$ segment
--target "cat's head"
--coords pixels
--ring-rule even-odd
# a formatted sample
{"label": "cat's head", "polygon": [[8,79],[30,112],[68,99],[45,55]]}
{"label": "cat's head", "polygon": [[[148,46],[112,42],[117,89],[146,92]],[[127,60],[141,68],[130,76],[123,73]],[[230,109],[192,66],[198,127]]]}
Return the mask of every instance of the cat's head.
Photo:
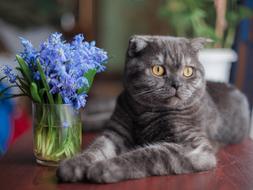
{"label": "cat's head", "polygon": [[127,53],[125,68],[124,84],[126,89],[135,100],[139,103],[152,106],[181,107],[194,101],[201,97],[205,90],[204,68],[200,63],[197,56],[198,51],[203,48],[204,44],[210,40],[203,38],[190,39],[164,36],[139,36],[135,35],[130,38]]}

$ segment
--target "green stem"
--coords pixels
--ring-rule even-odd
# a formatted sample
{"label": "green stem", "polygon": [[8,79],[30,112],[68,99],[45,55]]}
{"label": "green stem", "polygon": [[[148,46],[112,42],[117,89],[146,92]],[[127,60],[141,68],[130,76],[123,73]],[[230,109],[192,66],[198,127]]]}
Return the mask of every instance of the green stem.
{"label": "green stem", "polygon": [[50,92],[50,88],[46,80],[46,77],[44,73],[40,63],[38,59],[37,61],[37,64],[38,70],[40,74],[42,81],[44,88],[45,86],[47,96],[50,104],[53,105],[54,103],[53,97],[51,93]]}
{"label": "green stem", "polygon": [[8,96],[1,97],[0,100],[3,100],[17,97],[24,96],[28,96],[25,94],[12,94]]}
{"label": "green stem", "polygon": [[9,86],[0,91],[0,96],[2,96],[5,92],[14,87],[18,87],[16,85],[12,85],[10,86]]}
{"label": "green stem", "polygon": [[5,80],[3,79],[7,78],[7,76],[3,76],[5,77],[0,78],[0,81]]}
{"label": "green stem", "polygon": [[[64,106],[60,110],[58,106],[54,107],[47,106],[43,107],[39,113],[34,115],[35,117],[39,117],[38,121],[38,125],[35,125],[35,138],[37,138],[36,142],[36,146],[37,154],[42,156],[44,160],[49,160],[58,161],[62,159],[71,157],[80,150],[81,125],[78,120],[75,120],[72,116],[71,110]],[[69,125],[66,129],[59,125],[65,121],[69,122]]]}

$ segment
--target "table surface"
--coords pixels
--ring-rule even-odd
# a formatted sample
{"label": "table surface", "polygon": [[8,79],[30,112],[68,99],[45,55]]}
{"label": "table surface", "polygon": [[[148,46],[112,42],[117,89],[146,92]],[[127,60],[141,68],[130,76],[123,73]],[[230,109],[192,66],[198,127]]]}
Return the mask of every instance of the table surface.
{"label": "table surface", "polygon": [[[32,143],[32,134],[30,130],[17,140],[15,144],[11,146],[7,153],[0,159],[0,190],[21,190],[23,189],[28,190],[32,189],[41,190],[67,189],[76,190],[82,189],[83,190],[124,190],[128,189],[135,190],[156,190],[160,189],[183,190],[193,189],[208,190],[220,189],[225,190],[253,189],[253,140],[247,139],[240,144],[227,146],[218,152],[218,167],[210,171],[184,175],[170,176],[149,177],[144,179],[126,181],[114,184],[90,184],[86,183],[64,184],[58,184],[55,175],[55,168],[42,166],[36,164],[33,154]],[[91,142],[95,135],[95,134],[87,133],[89,134],[84,135],[84,146]]]}

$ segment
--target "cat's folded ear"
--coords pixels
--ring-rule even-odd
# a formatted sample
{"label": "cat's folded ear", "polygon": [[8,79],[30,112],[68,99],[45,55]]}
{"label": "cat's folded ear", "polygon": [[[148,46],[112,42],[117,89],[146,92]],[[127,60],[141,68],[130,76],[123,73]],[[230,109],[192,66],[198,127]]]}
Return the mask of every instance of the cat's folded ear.
{"label": "cat's folded ear", "polygon": [[135,56],[139,53],[144,49],[147,47],[148,43],[146,39],[144,38],[146,37],[141,36],[133,35],[135,36],[131,36],[129,40],[129,43],[127,52],[128,56],[133,57]]}
{"label": "cat's folded ear", "polygon": [[203,49],[206,44],[208,43],[212,43],[213,41],[212,39],[201,37],[196,37],[198,38],[194,38],[190,40],[190,43],[194,51],[194,52],[198,52],[199,50]]}

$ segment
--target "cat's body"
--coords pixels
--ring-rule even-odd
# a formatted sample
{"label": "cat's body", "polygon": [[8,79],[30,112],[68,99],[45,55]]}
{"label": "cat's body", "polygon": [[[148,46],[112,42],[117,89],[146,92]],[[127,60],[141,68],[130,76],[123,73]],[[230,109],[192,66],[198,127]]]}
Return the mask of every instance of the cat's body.
{"label": "cat's body", "polygon": [[[203,97],[199,97],[199,100],[192,105],[183,109],[171,109],[155,108],[141,105],[136,102],[125,92],[121,94],[118,101],[118,105],[128,114],[128,119],[131,118],[131,122],[126,123],[131,126],[131,133],[135,146],[141,146],[162,142],[182,143],[186,146],[190,144],[196,136],[201,136],[200,131],[210,142],[214,142],[216,145],[223,144],[237,143],[240,142],[248,131],[247,125],[248,127],[247,119],[248,113],[246,113],[248,104],[246,98],[236,89],[232,85],[215,82],[207,82],[206,92]],[[118,115],[116,110],[114,114],[118,118],[123,118],[125,115]],[[197,135],[193,135],[196,131]]]}
{"label": "cat's body", "polygon": [[60,180],[73,182],[87,179],[95,182],[104,183],[116,182],[121,180],[141,178],[146,176],[188,173],[212,169],[216,166],[216,159],[215,154],[220,145],[239,142],[248,134],[249,122],[249,112],[247,99],[241,92],[230,85],[221,83],[205,82],[203,66],[199,62],[197,58],[197,51],[205,44],[205,39],[201,38],[190,40],[183,38],[148,36],[135,36],[130,39],[126,62],[124,82],[125,89],[118,98],[115,110],[103,134],[99,137],[81,154],[71,159],[62,162],[57,173]]}

